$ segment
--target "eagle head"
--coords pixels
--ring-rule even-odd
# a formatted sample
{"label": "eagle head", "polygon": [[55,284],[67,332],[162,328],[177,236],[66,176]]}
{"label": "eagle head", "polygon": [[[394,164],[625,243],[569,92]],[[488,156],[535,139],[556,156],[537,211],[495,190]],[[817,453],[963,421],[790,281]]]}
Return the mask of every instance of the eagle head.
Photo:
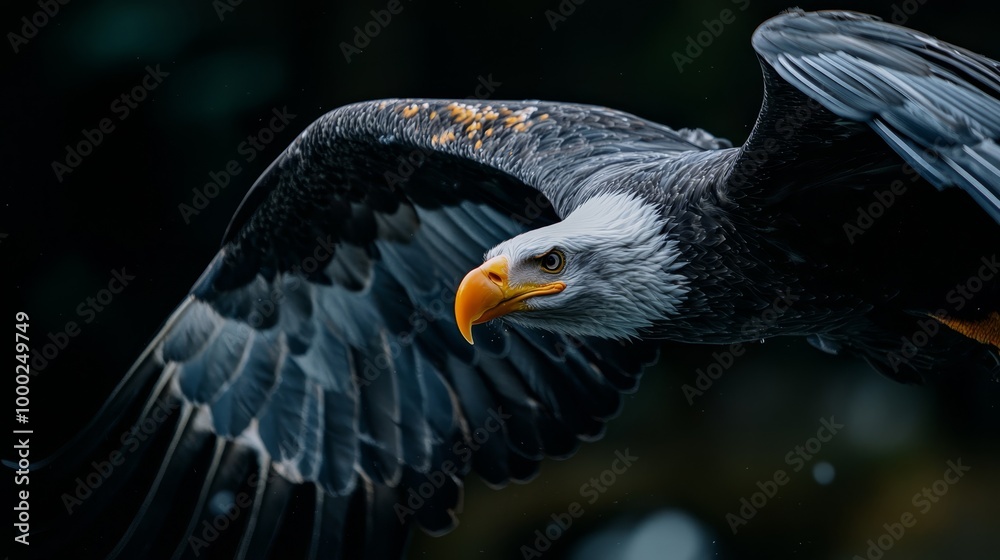
{"label": "eagle head", "polygon": [[681,270],[685,264],[659,206],[630,193],[602,193],[582,203],[560,222],[524,233],[499,244],[487,252],[483,264],[466,275],[456,292],[455,317],[462,335],[472,344],[472,325],[502,317],[516,324],[561,334],[618,339],[630,338],[677,313],[688,287]]}

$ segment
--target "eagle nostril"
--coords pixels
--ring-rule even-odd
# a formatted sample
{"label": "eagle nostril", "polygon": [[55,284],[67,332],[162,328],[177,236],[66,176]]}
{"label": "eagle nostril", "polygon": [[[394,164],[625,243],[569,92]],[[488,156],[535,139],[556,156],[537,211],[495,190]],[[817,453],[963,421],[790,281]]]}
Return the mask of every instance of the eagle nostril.
{"label": "eagle nostril", "polygon": [[493,271],[487,273],[490,280],[494,283],[499,286],[503,284],[503,280],[501,276]]}

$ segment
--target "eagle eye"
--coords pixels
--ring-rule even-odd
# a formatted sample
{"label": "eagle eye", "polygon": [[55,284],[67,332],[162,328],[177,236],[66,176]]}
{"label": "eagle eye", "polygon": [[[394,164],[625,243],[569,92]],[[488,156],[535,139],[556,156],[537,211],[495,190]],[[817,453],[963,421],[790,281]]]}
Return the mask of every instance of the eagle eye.
{"label": "eagle eye", "polygon": [[539,257],[540,265],[543,271],[554,274],[561,272],[565,265],[565,257],[561,251],[553,249]]}

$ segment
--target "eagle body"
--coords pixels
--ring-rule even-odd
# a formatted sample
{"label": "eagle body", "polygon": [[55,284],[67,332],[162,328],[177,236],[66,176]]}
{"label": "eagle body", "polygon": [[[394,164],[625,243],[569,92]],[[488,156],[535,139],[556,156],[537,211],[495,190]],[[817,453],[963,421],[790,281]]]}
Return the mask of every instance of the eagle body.
{"label": "eagle body", "polygon": [[[644,334],[678,341],[728,344],[762,339],[777,335],[809,336],[812,343],[833,352],[848,348],[866,357],[881,371],[901,380],[915,381],[928,372],[968,356],[990,366],[989,349],[948,329],[933,338],[916,361],[899,362],[914,332],[921,332],[928,317],[951,317],[972,323],[990,321],[990,312],[1000,306],[1000,285],[995,278],[1000,227],[962,192],[937,190],[874,135],[852,123],[841,122],[839,134],[850,139],[856,162],[835,174],[815,171],[816,161],[838,161],[837,146],[821,146],[790,161],[782,172],[804,179],[782,192],[735,186],[732,177],[718,174],[740,155],[736,148],[682,156],[671,167],[658,188],[648,191],[647,200],[664,212],[665,235],[676,243],[689,289],[675,316],[668,317]],[[813,174],[823,177],[820,185],[806,183]],[[803,98],[803,107],[816,105]]]}

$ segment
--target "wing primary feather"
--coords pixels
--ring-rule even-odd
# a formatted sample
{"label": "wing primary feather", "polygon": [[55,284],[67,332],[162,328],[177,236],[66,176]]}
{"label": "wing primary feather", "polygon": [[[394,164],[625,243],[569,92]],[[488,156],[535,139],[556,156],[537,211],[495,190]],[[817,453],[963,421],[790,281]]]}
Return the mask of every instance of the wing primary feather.
{"label": "wing primary feather", "polygon": [[194,510],[184,534],[170,560],[179,560],[184,552],[188,548],[190,538],[196,528],[201,517],[200,515],[207,501],[212,486],[215,481],[215,477],[221,463],[227,443],[223,438],[217,438],[215,442],[215,448],[209,468],[205,476],[205,480],[199,493]]}
{"label": "wing primary feather", "polygon": [[[179,321],[192,303],[193,298],[187,297],[167,321],[160,333],[150,343],[116,386],[100,408],[79,432],[73,438],[50,455],[32,464],[33,468],[50,468],[61,463],[68,465],[75,464],[75,461],[60,461],[65,457],[79,457],[88,455],[91,450],[103,440],[104,431],[117,425],[131,404],[133,396],[140,391],[143,384],[147,383],[150,376],[156,373],[161,374],[156,383],[157,390],[172,379],[171,370],[163,368],[155,356],[156,351],[171,327]],[[141,414],[145,415],[153,407],[159,391],[151,393]],[[4,464],[16,468],[16,465],[5,460]]]}
{"label": "wing primary feather", "polygon": [[[269,482],[269,477],[271,470],[271,463],[269,459],[262,457],[259,462],[257,473],[257,485],[255,489],[253,503],[247,523],[245,531],[241,539],[236,555],[236,560],[245,560],[249,551],[254,547],[250,546],[255,543],[255,535],[257,527],[257,523],[264,500]],[[257,542],[258,548],[262,546],[265,551],[267,548],[267,543],[263,543]]]}
{"label": "wing primary feather", "polygon": [[[174,468],[174,456],[184,437],[189,434],[188,430],[192,423],[195,410],[195,406],[186,402],[182,406],[180,418],[163,460],[141,506],[136,513],[133,521],[115,547],[108,555],[108,560],[116,558],[125,551],[140,528],[147,526],[149,521],[145,516],[152,511],[156,512],[158,517],[162,517],[166,508],[151,508],[159,493],[160,487],[164,482],[174,483],[185,470]],[[150,542],[139,542],[135,548],[147,547]],[[126,559],[135,555],[126,555]],[[155,521],[153,525],[160,525]]]}

